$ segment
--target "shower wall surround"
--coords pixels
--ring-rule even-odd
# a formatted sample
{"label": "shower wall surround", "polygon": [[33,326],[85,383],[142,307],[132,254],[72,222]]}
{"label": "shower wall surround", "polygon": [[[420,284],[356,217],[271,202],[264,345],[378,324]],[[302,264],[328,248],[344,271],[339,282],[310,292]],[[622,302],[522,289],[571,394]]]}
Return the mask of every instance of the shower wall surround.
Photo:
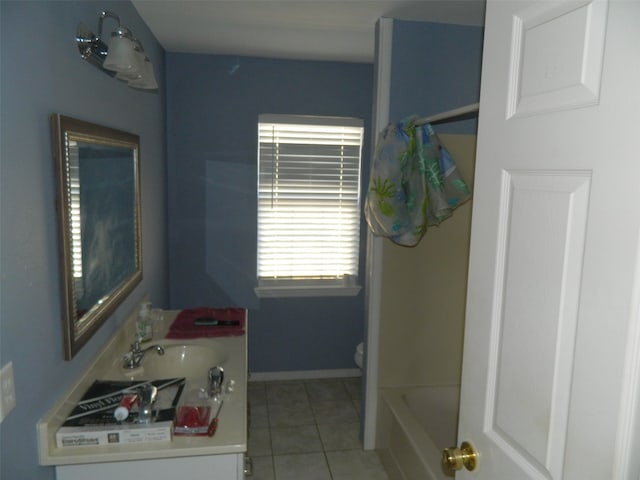
{"label": "shower wall surround", "polygon": [[[411,249],[396,246],[386,240],[383,245],[383,295],[381,301],[381,317],[379,371],[380,387],[424,385],[449,385],[459,383],[461,368],[471,217],[471,202],[467,202],[456,209],[452,215],[437,227],[430,227],[419,245]],[[473,191],[473,177],[475,161],[475,135],[443,135],[439,137],[455,159],[459,170]]]}
{"label": "shower wall surround", "polygon": [[[413,249],[395,246],[386,240],[383,244],[383,270],[381,306],[378,386],[382,388],[399,386],[457,384],[460,377],[466,292],[466,283],[471,211],[470,201],[455,210],[452,216],[437,227],[430,227],[421,243]],[[393,20],[392,64],[389,109],[390,120],[395,121],[411,115],[427,116],[476,102],[479,98],[483,32],[481,27]],[[451,153],[464,179],[473,189],[476,119],[435,125],[442,142]]]}

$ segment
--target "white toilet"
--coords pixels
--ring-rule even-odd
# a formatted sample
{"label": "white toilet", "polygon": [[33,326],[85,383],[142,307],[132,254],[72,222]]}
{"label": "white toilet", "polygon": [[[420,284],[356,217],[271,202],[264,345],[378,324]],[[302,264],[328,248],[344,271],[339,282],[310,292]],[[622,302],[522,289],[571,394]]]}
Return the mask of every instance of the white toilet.
{"label": "white toilet", "polygon": [[362,342],[357,345],[356,350],[354,356],[354,360],[357,366],[361,369],[362,369],[363,359],[364,350],[364,346],[363,342]]}

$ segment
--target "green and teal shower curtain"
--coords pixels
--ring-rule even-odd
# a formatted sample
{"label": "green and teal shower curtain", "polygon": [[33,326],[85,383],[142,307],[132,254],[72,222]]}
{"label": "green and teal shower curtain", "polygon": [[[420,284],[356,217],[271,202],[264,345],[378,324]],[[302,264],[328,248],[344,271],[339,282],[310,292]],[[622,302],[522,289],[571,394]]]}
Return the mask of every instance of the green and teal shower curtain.
{"label": "green and teal shower curtain", "polygon": [[388,238],[397,245],[416,246],[425,234],[428,226],[437,225],[450,216],[455,208],[470,198],[470,189],[461,177],[449,152],[441,146],[438,138],[431,125],[415,125],[416,117],[412,117],[401,122],[388,125],[379,136],[373,157],[370,174],[370,183],[365,202],[365,216],[368,224],[374,234]]}

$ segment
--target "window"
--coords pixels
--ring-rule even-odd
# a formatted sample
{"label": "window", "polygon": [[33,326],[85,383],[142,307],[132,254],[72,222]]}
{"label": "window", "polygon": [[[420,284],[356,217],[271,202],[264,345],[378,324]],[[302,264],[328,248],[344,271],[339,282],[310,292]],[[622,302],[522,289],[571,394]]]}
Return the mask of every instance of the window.
{"label": "window", "polygon": [[258,133],[258,247],[257,258],[258,286],[255,292],[260,296],[356,295],[360,288],[355,286],[358,269],[360,223],[360,171],[363,122],[357,119],[347,118],[276,115],[260,115]]}

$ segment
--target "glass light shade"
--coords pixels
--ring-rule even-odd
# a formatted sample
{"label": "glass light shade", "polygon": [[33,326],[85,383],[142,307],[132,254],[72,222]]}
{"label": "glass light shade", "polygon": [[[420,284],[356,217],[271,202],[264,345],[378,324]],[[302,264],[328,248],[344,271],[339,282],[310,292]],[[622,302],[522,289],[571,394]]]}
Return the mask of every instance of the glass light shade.
{"label": "glass light shade", "polygon": [[128,39],[122,36],[113,36],[110,41],[108,54],[103,64],[103,68],[118,72],[132,75],[140,73],[142,69],[139,53],[135,49],[135,43]]}
{"label": "glass light shade", "polygon": [[153,66],[149,58],[145,58],[143,63],[142,74],[139,78],[131,80],[127,83],[130,87],[153,90],[159,88],[154,74]]}
{"label": "glass light shade", "polygon": [[115,77],[119,80],[126,82],[130,82],[142,78],[142,74],[140,73],[133,74],[129,73],[124,73],[118,72]]}

